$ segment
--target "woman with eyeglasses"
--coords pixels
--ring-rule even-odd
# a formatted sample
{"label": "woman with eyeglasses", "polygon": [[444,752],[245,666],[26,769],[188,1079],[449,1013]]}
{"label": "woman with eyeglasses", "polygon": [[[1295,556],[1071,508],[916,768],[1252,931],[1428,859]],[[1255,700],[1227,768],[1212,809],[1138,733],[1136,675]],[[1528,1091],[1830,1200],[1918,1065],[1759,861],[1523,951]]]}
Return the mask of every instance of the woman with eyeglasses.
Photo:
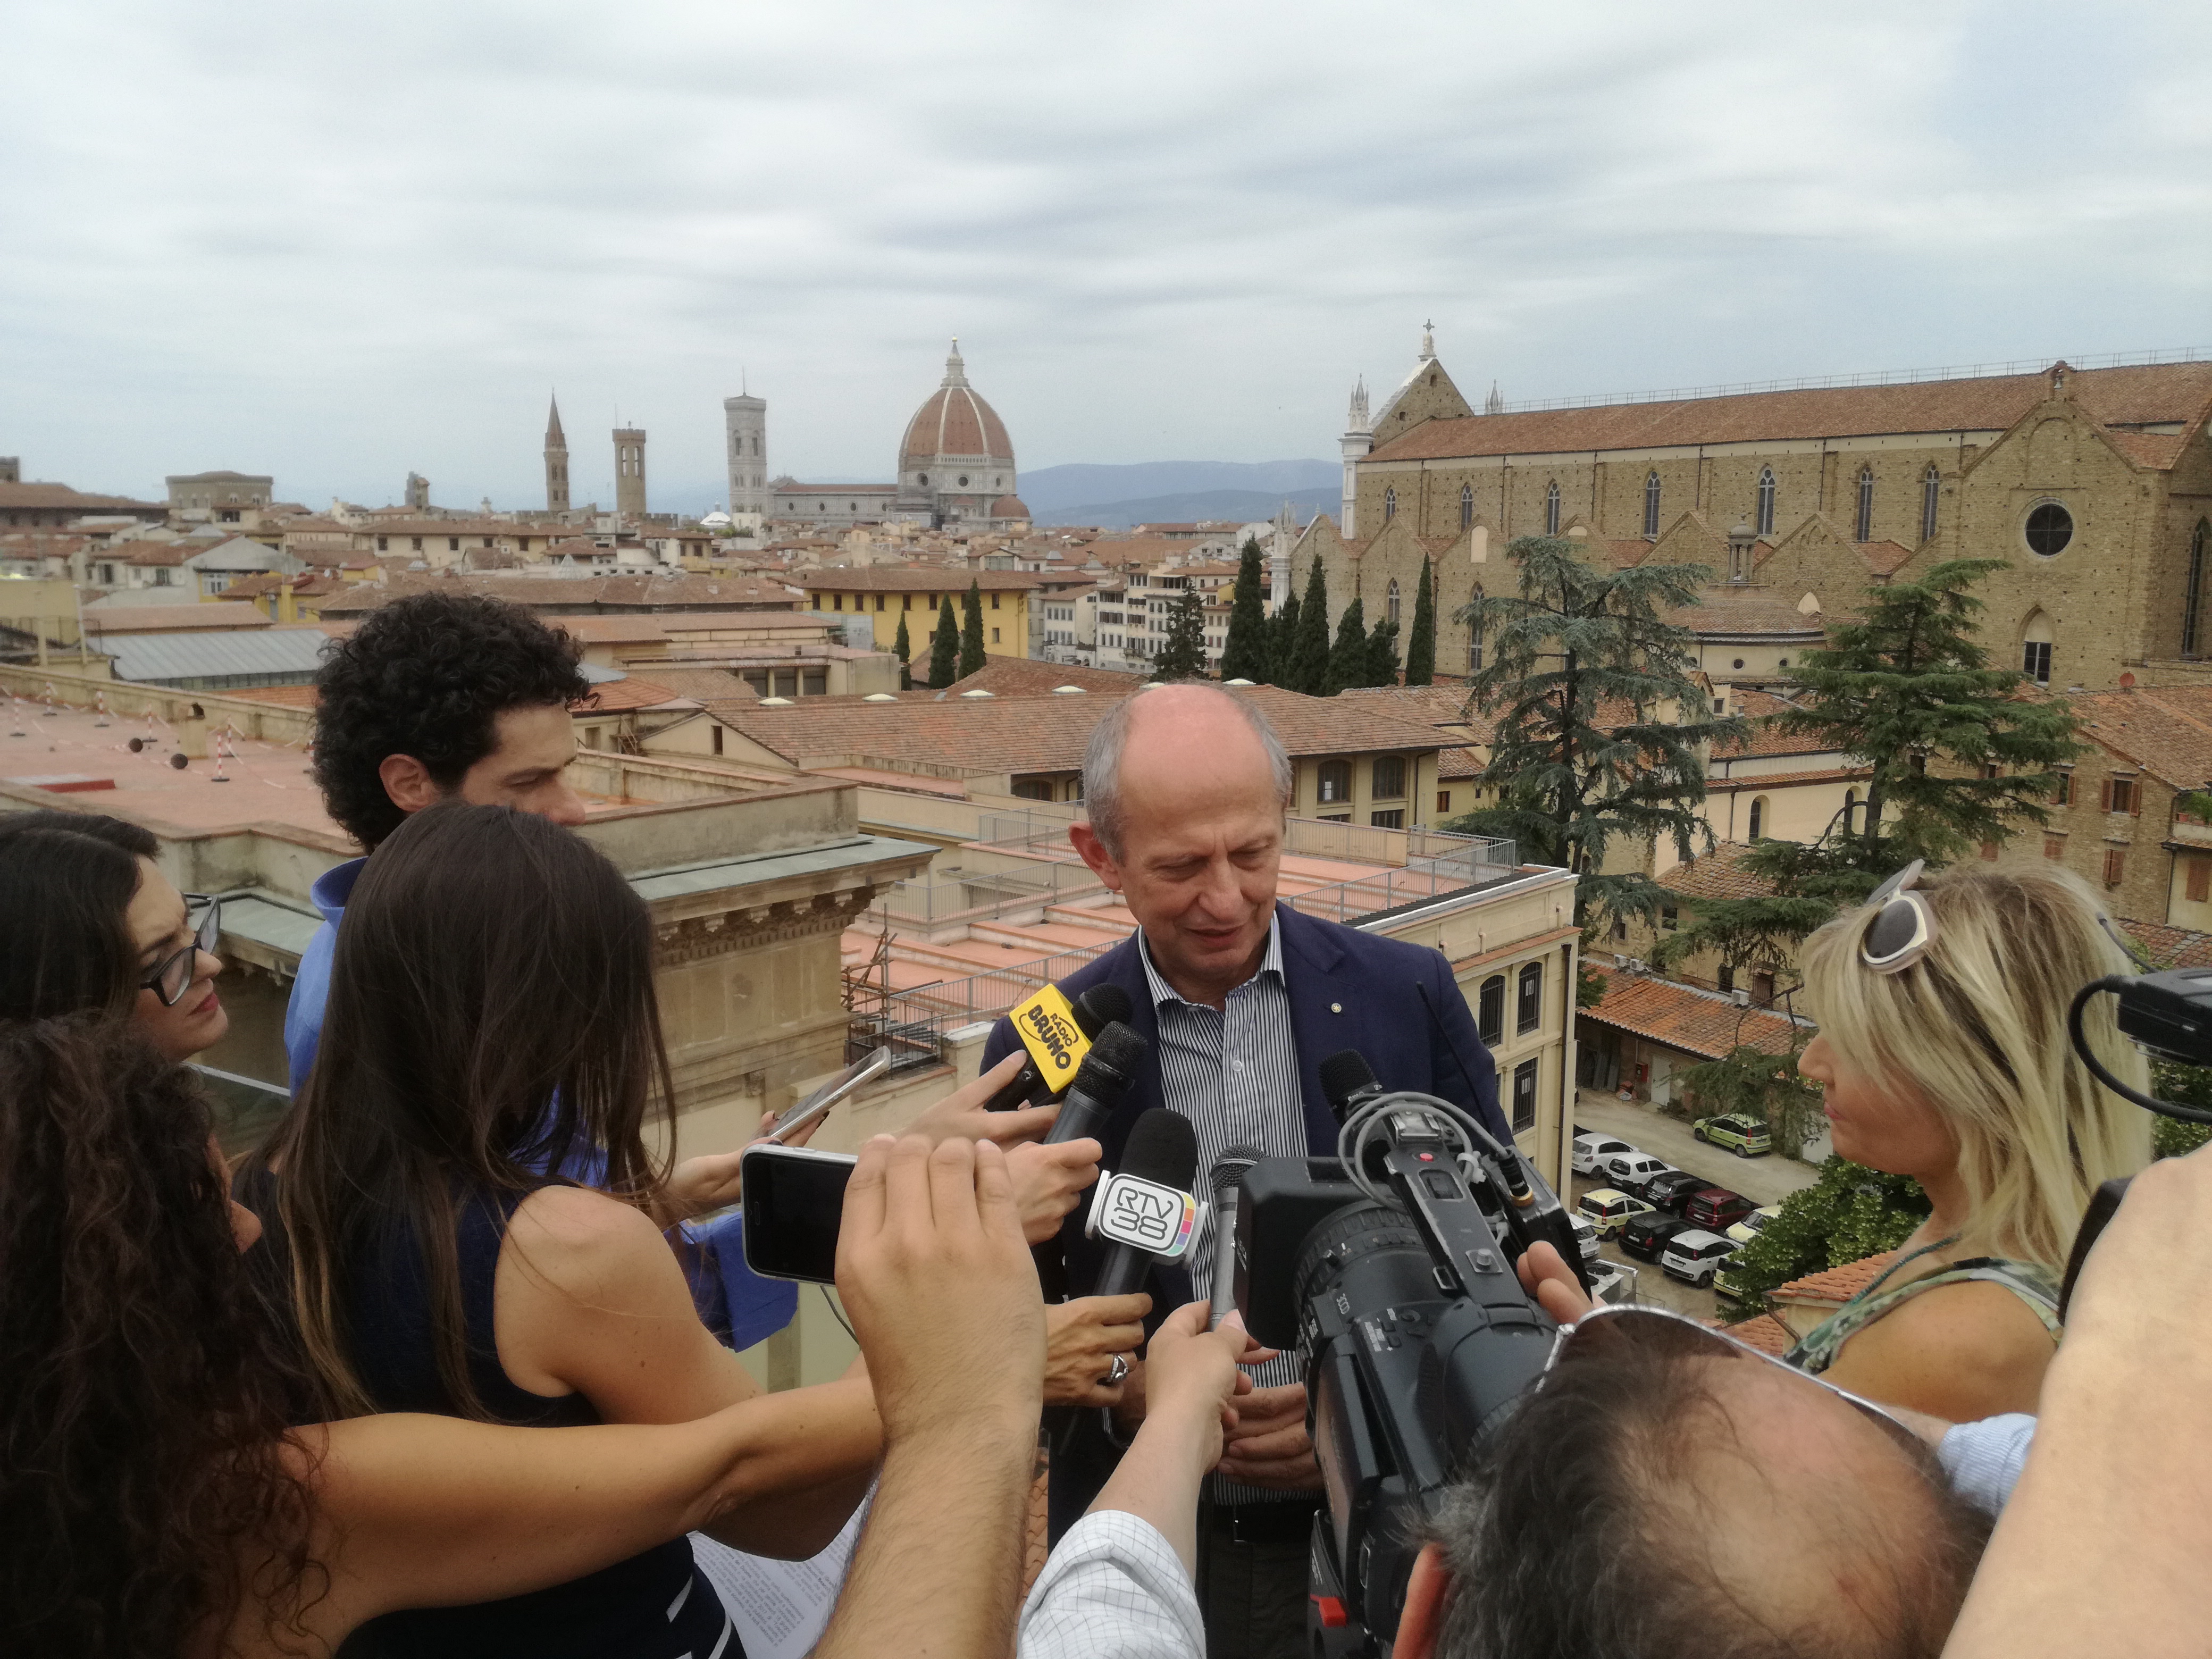
{"label": "woman with eyeglasses", "polygon": [[[2008,870],[1959,867],[1925,879],[1917,861],[1860,907],[1814,933],[1800,951],[1807,1000],[1821,1029],[1799,1060],[1801,1073],[1822,1085],[1834,1152],[1852,1161],[1918,1181],[1932,1209],[1881,1277],[1801,1340],[1792,1362],[1856,1393],[1957,1422],[2033,1409],[2058,1337],[2057,1291],[2073,1238],[2091,1195],[2104,1180],[2136,1173],[2151,1158],[2148,1115],[2097,1084],[2068,1042],[2067,1009],[2082,984],[2133,969],[2088,888],[2058,867]],[[2097,999],[2085,1013],[2085,1032],[2098,1058],[2124,1082],[2148,1088],[2146,1060],[2118,1031],[2112,999]]]}
{"label": "woman with eyeglasses", "polygon": [[0,1018],[35,1018],[94,1010],[129,1018],[166,1058],[180,1062],[213,1046],[228,1030],[228,1015],[213,984],[224,965],[213,951],[220,929],[219,904],[179,893],[154,862],[159,842],[142,827],[103,815],[42,811],[0,817],[0,914],[9,917],[14,943],[0,961]]}

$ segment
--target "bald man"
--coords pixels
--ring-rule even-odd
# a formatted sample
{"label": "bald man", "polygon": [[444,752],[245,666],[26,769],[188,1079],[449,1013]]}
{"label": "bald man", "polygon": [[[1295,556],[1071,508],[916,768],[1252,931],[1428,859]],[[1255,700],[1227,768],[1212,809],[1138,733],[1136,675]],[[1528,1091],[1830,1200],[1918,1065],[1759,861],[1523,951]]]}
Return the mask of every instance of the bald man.
{"label": "bald man", "polygon": [[[1083,767],[1088,821],[1069,831],[1084,861],[1126,902],[1139,927],[1131,939],[1061,983],[1071,997],[1104,981],[1129,995],[1136,1029],[1152,1042],[1146,1068],[1102,1136],[1105,1168],[1116,1168],[1129,1128],[1146,1109],[1164,1104],[1192,1121],[1200,1151],[1200,1176],[1232,1148],[1269,1156],[1334,1156],[1337,1128],[1317,1076],[1320,1061],[1343,1048],[1358,1048],[1386,1088],[1431,1092],[1473,1113],[1503,1140],[1510,1133],[1498,1106],[1495,1069],[1448,963],[1439,953],[1304,915],[1276,900],[1291,769],[1287,755],[1255,704],[1210,685],[1174,684],[1146,688],[1113,709],[1091,733]],[[1308,1534],[1321,1494],[1294,1356],[1261,1367],[1209,1488],[1200,1520],[1198,1579],[1211,1659],[1304,1655]],[[1080,1516],[1111,1473],[1120,1452],[1088,1413],[1079,1434],[1052,1463],[1052,1532],[1055,1539]],[[1210,1283],[1213,1243],[1210,1232],[1188,1268],[1157,1271],[1151,1289],[1154,1324]],[[1060,1235],[1066,1292],[1084,1296],[1095,1284],[1104,1249],[1083,1236],[1079,1211]],[[1133,1370],[1115,1411],[1123,1443],[1143,1417],[1142,1367]],[[986,1049],[987,1067],[1018,1044],[1010,1022],[1001,1019]]]}

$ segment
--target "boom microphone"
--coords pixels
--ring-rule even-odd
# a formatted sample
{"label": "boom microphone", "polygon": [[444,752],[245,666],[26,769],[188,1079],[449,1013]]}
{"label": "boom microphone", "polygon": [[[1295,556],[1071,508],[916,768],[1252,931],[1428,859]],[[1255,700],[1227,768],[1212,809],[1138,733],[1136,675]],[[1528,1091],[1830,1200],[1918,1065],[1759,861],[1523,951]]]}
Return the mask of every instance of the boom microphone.
{"label": "boom microphone", "polygon": [[1234,1310],[1235,1247],[1234,1223],[1239,1188],[1244,1175],[1265,1153],[1259,1148],[1241,1145],[1224,1152],[1216,1162],[1209,1176],[1213,1199],[1213,1222],[1214,1256],[1211,1290],[1211,1327],[1218,1328],[1224,1317]]}
{"label": "boom microphone", "polygon": [[1091,987],[1070,1003],[1056,986],[1046,986],[1016,1006],[1008,1016],[1029,1056],[1018,1073],[985,1103],[988,1109],[1002,1110],[1048,1103],[1067,1089],[1091,1047],[1109,1024],[1129,1021],[1133,1009],[1127,994],[1116,985],[1102,984]]}
{"label": "boom microphone", "polygon": [[[1145,1038],[1118,1020],[1105,1026],[1092,1043],[1066,1090],[1059,1115],[1044,1138],[1044,1144],[1054,1145],[1084,1137],[1098,1137],[1124,1098],[1150,1046]],[[1187,1185],[1193,1171],[1185,1171],[1184,1180]]]}
{"label": "boom microphone", "polygon": [[1118,1170],[1098,1183],[1085,1224],[1086,1235],[1111,1240],[1093,1295],[1124,1296],[1139,1291],[1154,1262],[1183,1261],[1194,1240],[1203,1212],[1189,1189],[1196,1179],[1198,1152],[1195,1132],[1190,1121],[1164,1106],[1144,1112],[1132,1129]]}

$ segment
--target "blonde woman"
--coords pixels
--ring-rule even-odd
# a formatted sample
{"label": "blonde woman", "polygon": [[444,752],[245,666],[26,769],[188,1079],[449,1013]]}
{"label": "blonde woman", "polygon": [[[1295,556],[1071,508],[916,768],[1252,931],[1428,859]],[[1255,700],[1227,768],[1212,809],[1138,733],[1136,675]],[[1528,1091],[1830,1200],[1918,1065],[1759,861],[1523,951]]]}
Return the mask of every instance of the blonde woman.
{"label": "blonde woman", "polygon": [[[1859,908],[1814,933],[1800,953],[1808,1000],[1821,1030],[1800,1058],[1801,1073],[1822,1085],[1834,1151],[1856,1163],[1917,1180],[1932,1208],[1883,1276],[1802,1339],[1790,1359],[1851,1392],[1956,1421],[2033,1410],[2057,1341],[2057,1289],[2076,1226],[2098,1183],[2141,1170],[2151,1157],[2147,1115],[2096,1084],[2069,1044],[2066,1015],[2072,995],[2087,981],[2132,968],[2086,884],[2061,869],[1955,869],[1923,882],[1917,860]],[[2147,1088],[2145,1060],[2117,1031],[2110,998],[2087,1010],[2084,1030],[2101,1060],[2122,1081]]]}

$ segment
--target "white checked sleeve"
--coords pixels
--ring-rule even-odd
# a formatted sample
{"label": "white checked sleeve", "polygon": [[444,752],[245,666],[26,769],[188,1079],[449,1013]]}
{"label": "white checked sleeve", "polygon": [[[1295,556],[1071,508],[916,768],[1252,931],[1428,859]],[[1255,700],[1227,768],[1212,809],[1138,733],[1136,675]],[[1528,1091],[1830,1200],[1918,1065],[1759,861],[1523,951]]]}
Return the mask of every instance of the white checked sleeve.
{"label": "white checked sleeve", "polygon": [[1205,1659],[1203,1620],[1188,1574],[1170,1544],[1151,1523],[1124,1511],[1107,1510],[1088,1514],[1066,1533],[1051,1553],[1022,1610],[1017,1659]]}
{"label": "white checked sleeve", "polygon": [[1952,1426],[1942,1440],[1937,1455],[1956,1494],[1991,1517],[2000,1514],[2021,1474],[2033,1441],[2037,1420],[2031,1415],[2014,1413]]}

